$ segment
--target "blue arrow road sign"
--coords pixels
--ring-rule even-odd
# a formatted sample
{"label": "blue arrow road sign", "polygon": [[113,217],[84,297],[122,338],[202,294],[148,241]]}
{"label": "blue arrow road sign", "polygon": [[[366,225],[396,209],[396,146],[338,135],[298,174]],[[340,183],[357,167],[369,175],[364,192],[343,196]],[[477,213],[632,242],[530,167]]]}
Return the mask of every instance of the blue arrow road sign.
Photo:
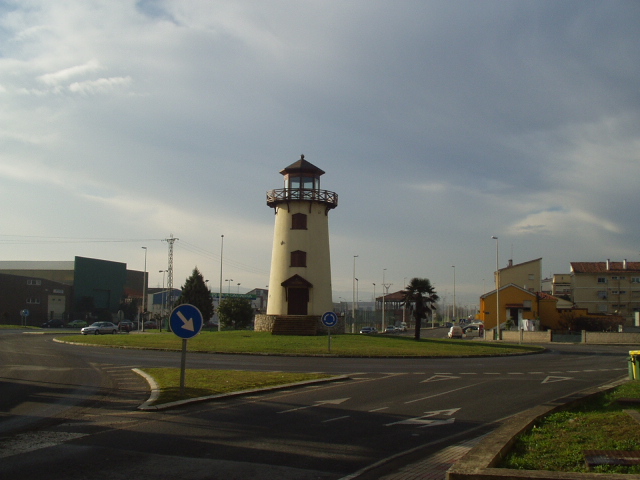
{"label": "blue arrow road sign", "polygon": [[179,337],[183,339],[188,339],[193,337],[200,333],[203,325],[203,318],[201,313],[198,308],[190,304],[183,304],[176,307],[171,313],[169,321],[172,332]]}
{"label": "blue arrow road sign", "polygon": [[322,316],[322,320],[323,324],[327,327],[331,327],[335,326],[338,322],[338,319],[337,314],[331,311],[327,311],[329,312],[325,312]]}

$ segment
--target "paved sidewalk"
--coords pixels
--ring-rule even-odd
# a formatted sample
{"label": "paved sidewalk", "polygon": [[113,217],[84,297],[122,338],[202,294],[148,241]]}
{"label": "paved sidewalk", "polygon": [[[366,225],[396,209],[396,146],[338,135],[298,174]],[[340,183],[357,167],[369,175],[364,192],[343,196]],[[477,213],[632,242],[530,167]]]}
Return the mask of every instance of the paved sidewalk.
{"label": "paved sidewalk", "polygon": [[421,461],[410,464],[404,467],[397,472],[380,477],[380,480],[444,480],[446,475],[446,471],[457,461],[465,455],[470,449],[481,441],[484,435],[459,444],[448,447],[428,457]]}

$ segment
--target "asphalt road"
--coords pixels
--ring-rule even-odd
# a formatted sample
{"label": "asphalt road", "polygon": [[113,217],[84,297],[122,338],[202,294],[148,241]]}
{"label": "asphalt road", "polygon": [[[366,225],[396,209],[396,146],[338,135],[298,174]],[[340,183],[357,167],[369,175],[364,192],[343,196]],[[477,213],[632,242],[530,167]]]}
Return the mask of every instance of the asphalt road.
{"label": "asphalt road", "polygon": [[53,342],[51,335],[28,335],[15,332],[0,332],[0,472],[4,478],[41,478],[44,471],[49,479],[109,478],[258,479],[340,479],[361,472],[385,458],[392,467],[403,461],[402,453],[442,447],[460,439],[478,435],[514,413],[595,386],[607,384],[626,375],[628,347],[610,346],[551,345],[547,353],[514,357],[451,359],[354,359],[188,354],[187,368],[201,368],[323,372],[349,375],[349,380],[185,406],[170,411],[139,412],[135,408],[147,398],[149,388],[131,369],[135,367],[180,366],[179,352],[157,352],[72,346]]}

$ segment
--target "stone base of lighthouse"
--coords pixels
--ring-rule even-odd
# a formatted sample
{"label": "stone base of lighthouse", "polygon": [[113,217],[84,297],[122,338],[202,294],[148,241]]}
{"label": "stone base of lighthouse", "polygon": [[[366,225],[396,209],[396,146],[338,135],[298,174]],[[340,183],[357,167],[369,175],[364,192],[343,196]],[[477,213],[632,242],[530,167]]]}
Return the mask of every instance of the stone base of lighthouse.
{"label": "stone base of lighthouse", "polygon": [[[290,335],[313,336],[326,334],[328,330],[321,320],[321,316],[310,315],[306,316],[297,316],[269,315],[261,314],[255,316],[255,324],[254,331],[270,332],[275,335]],[[345,326],[344,317],[339,317],[337,326],[331,328],[331,334],[345,334]]]}

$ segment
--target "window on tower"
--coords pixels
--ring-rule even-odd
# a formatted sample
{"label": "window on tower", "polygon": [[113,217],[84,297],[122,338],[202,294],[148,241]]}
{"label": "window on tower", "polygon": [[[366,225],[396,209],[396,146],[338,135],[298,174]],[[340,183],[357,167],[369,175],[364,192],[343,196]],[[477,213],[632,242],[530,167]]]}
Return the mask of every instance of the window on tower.
{"label": "window on tower", "polygon": [[292,229],[301,229],[306,230],[307,228],[307,215],[302,213],[297,213],[292,215]]}
{"label": "window on tower", "polygon": [[291,252],[291,267],[306,267],[306,252],[298,250],[296,251]]}

